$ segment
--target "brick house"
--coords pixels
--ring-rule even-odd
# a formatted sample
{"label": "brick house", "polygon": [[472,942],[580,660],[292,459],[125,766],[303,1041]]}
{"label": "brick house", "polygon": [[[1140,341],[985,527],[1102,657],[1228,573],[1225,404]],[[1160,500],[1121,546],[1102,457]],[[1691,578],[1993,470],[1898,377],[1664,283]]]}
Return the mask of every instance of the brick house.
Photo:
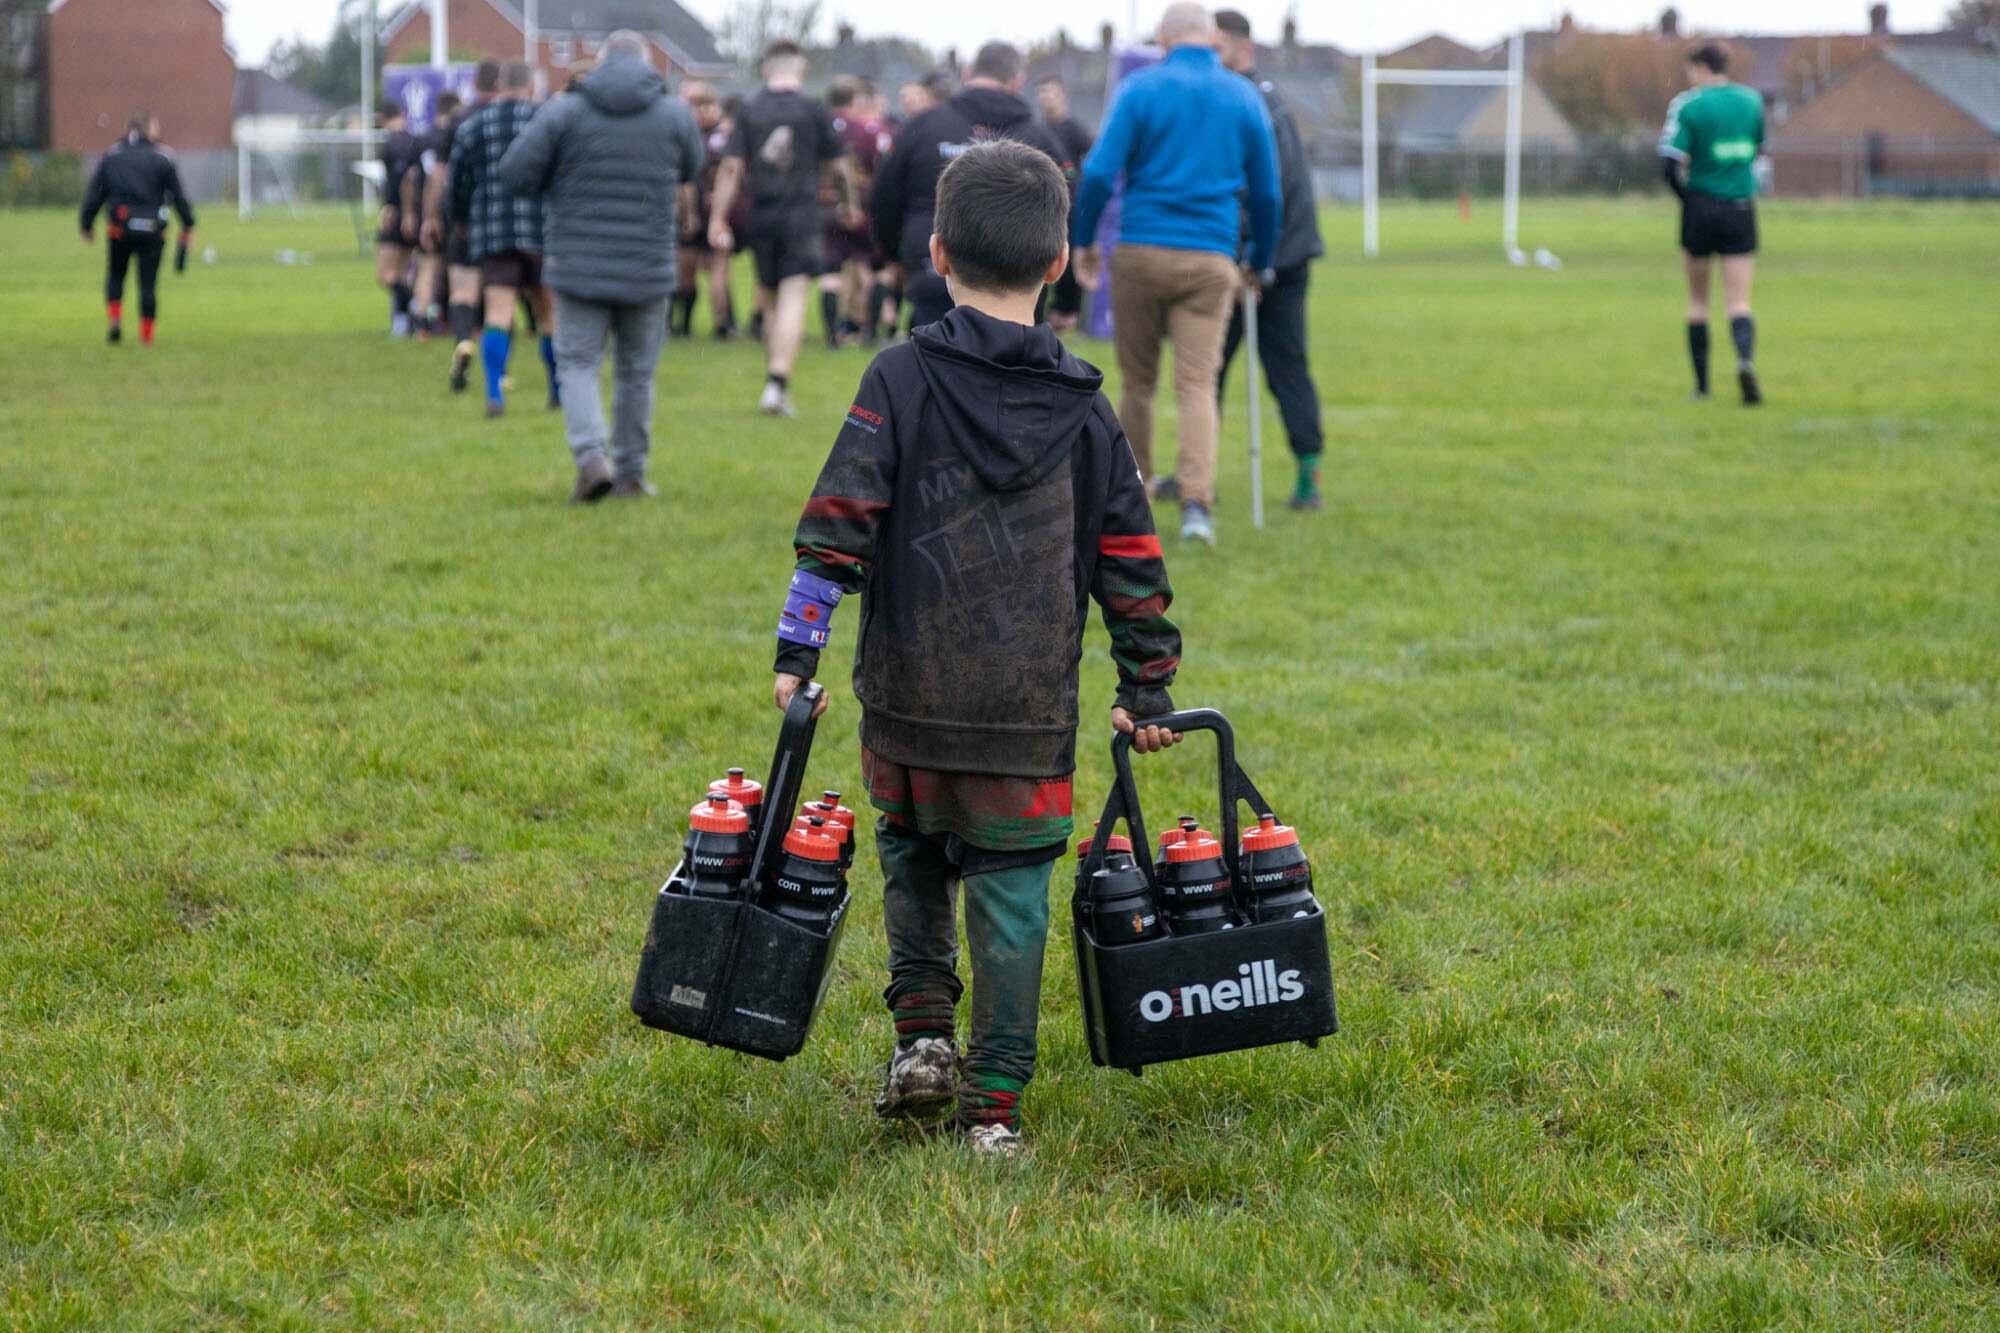
{"label": "brick house", "polygon": [[1771,136],[1770,147],[1779,188],[1789,194],[2000,194],[2000,50],[1972,45],[1913,44],[1887,47],[1848,68],[1841,77],[1784,122]]}
{"label": "brick house", "polygon": [[48,147],[92,157],[121,135],[132,112],[143,107],[161,118],[165,139],[183,153],[227,149],[231,144],[237,68],[224,36],[224,7],[216,0],[56,0],[47,7],[44,49]]}
{"label": "brick house", "polygon": [[[720,54],[710,31],[675,0],[547,0],[538,7],[537,67],[547,88],[562,89],[573,61],[593,57],[605,37],[621,28],[639,31],[648,38],[650,63],[669,78],[727,78],[735,67]],[[448,43],[453,55],[514,61],[524,58],[525,15],[513,0],[447,0]],[[381,34],[387,63],[423,63],[431,57],[430,7],[426,0],[407,4],[385,21]]]}

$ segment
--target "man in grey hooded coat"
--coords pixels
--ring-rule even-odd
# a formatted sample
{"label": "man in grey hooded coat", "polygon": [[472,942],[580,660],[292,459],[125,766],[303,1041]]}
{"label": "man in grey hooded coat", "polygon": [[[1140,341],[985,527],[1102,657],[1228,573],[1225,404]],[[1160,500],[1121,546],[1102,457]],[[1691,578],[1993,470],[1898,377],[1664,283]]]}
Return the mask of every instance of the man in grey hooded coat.
{"label": "man in grey hooded coat", "polygon": [[[656,493],[646,478],[656,368],[665,332],[668,301],[677,284],[676,248],[681,210],[691,210],[704,149],[692,115],[648,64],[646,39],[634,32],[616,32],[606,39],[601,62],[575,90],[553,98],[512,145],[499,166],[502,179],[517,193],[547,196],[543,280],[556,292],[556,355],[566,432],[577,471],[572,501],[590,504],[610,494],[634,498]],[[613,423],[608,431],[598,380],[607,338],[615,339]]]}

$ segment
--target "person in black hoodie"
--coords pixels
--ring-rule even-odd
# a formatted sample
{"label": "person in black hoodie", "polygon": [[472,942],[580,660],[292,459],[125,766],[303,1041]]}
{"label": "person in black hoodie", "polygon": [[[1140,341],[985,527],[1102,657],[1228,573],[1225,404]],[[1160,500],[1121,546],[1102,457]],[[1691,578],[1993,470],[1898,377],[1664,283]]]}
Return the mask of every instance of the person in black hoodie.
{"label": "person in black hoodie", "polygon": [[157,279],[164,248],[164,232],[169,204],[177,212],[182,228],[180,242],[183,252],[191,240],[196,219],[171,156],[156,144],[160,124],[150,113],[140,111],[131,116],[127,134],[97,161],[78,218],[83,242],[91,243],[97,214],[107,211],[109,248],[105,293],[109,343],[120,343],[122,336],[122,299],[127,271],[136,258],[139,272],[142,343],[152,345],[157,311]]}
{"label": "person in black hoodie", "polygon": [[[958,306],[872,361],[796,531],[797,564],[778,632],[775,697],[781,709],[816,671],[841,597],[862,594],[853,682],[861,706],[862,772],[877,810],[891,981],[885,993],[899,1037],[875,1109],[884,1116],[932,1115],[957,1102],[956,1128],[980,1150],[1017,1151],[1020,1093],[1032,1075],[1051,868],[1069,839],[1081,645],[1090,598],[1101,604],[1119,679],[1111,720],[1145,753],[1180,739],[1143,719],[1169,712],[1181,636],[1165,615],[1172,596],[1138,465],[1093,369],[1032,318],[1040,291],[1067,263],[1068,189],[1054,161],[1035,148],[1002,141],[968,148],[941,176],[930,259]],[[956,1058],[956,887],[963,881],[974,993],[962,1074]]]}
{"label": "person in black hoodie", "polygon": [[1059,167],[1065,159],[1062,146],[1019,95],[1023,82],[1023,61],[1018,48],[997,40],[980,47],[962,89],[941,104],[909,120],[900,130],[875,179],[869,208],[879,246],[903,266],[911,329],[940,320],[953,304],[946,282],[930,262],[928,250],[940,176],[949,164],[974,143],[1000,139],[1015,140],[1044,152]]}

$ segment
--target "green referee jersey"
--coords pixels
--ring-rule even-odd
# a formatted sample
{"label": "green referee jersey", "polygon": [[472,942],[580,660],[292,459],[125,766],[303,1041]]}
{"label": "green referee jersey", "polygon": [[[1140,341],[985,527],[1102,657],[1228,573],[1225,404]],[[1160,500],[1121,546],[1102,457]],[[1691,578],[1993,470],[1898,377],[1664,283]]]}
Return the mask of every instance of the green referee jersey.
{"label": "green referee jersey", "polygon": [[1764,141],[1763,99],[1756,91],[1731,81],[1684,92],[1671,102],[1659,145],[1660,154],[1682,160],[1687,166],[1686,185],[1691,189],[1720,198],[1747,199],[1758,193],[1753,164]]}

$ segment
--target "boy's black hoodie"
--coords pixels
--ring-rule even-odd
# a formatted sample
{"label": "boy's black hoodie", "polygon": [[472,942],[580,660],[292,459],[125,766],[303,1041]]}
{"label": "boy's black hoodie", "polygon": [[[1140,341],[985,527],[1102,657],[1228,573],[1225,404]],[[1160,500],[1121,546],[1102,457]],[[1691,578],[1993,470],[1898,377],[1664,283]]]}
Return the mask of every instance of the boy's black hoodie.
{"label": "boy's black hoodie", "polygon": [[[856,634],[854,689],[863,709],[862,742],[880,757],[909,767],[1025,777],[1056,777],[1073,772],[1081,640],[1091,597],[1101,604],[1119,677],[1116,702],[1141,718],[1165,712],[1180,652],[1180,633],[1165,616],[1171,593],[1143,482],[1095,368],[1071,355],[1048,327],[1014,324],[962,307],[875,358],[864,378],[796,532],[798,567],[862,593],[861,614],[837,613],[832,632]],[[775,669],[809,678],[817,671],[818,651],[780,641]]]}

